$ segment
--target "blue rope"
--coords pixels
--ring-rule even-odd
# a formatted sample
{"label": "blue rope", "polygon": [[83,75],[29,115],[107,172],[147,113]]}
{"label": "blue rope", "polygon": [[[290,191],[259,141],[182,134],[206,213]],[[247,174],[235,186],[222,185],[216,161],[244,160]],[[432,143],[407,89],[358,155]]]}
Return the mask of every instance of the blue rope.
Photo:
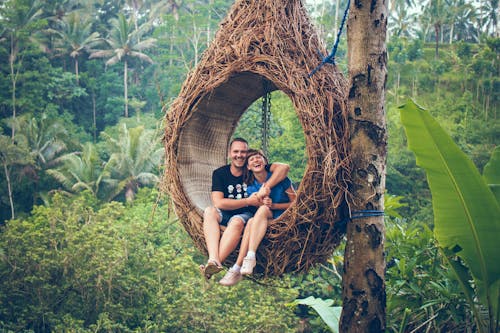
{"label": "blue rope", "polygon": [[362,211],[352,212],[351,215],[350,219],[352,219],[368,217],[380,216],[384,216],[384,212],[383,211],[375,210],[366,210]]}
{"label": "blue rope", "polygon": [[348,0],[346,8],[344,12],[344,14],[340,27],[336,37],[336,40],[331,52],[328,56],[324,57],[323,58],[322,62],[308,75],[308,78],[312,77],[324,64],[329,63],[335,65],[335,57],[340,39],[347,16],[350,6],[350,0]]}
{"label": "blue rope", "polygon": [[384,211],[374,210],[365,210],[361,211],[351,212],[349,217],[346,218],[335,223],[339,224],[343,224],[348,222],[351,220],[356,219],[369,217],[384,216]]}

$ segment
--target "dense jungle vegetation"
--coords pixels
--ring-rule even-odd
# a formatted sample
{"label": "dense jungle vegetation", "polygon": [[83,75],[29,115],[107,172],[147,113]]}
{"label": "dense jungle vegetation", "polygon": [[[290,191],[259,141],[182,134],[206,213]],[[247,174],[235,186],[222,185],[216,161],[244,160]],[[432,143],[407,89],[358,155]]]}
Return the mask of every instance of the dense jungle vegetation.
{"label": "dense jungle vegetation", "polygon": [[[226,0],[170,0],[166,1],[90,0],[2,0],[0,9],[0,332],[327,332],[328,328],[311,308],[294,303],[294,299],[313,296],[341,303],[342,249],[333,254],[328,265],[321,266],[308,273],[255,282],[248,280],[231,289],[203,281],[197,267],[204,259],[169,210],[168,197],[157,190],[162,173],[162,118],[187,76],[216,32],[232,1]],[[498,0],[469,1],[463,0],[432,1],[391,0],[388,39],[389,67],[386,102],[389,143],[387,173],[387,322],[389,332],[474,332],[476,328],[469,305],[440,251],[432,232],[433,222],[430,193],[423,170],[416,166],[414,154],[409,151],[397,107],[409,98],[427,108],[481,172],[499,141],[500,41],[498,27]],[[272,93],[270,160],[290,163],[292,181],[299,183],[304,169],[304,134],[288,97],[280,92]],[[328,47],[332,46],[347,1],[307,1],[310,16]],[[261,101],[256,101],[242,117],[236,135],[248,138],[253,147],[260,146]],[[346,42],[344,33],[335,60],[346,71]]]}

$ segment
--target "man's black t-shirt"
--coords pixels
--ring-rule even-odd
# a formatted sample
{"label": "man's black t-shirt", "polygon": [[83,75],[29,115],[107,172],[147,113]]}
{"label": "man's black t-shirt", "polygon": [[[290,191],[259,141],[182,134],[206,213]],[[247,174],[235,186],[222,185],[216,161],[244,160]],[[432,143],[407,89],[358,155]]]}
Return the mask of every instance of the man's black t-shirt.
{"label": "man's black t-shirt", "polygon": [[[212,177],[212,191],[224,192],[224,198],[236,199],[237,200],[249,197],[248,196],[247,191],[247,186],[243,180],[243,176],[234,177],[230,171],[230,165],[225,165],[213,171]],[[248,206],[234,210],[228,211],[233,215],[239,214],[243,212],[251,211]]]}
{"label": "man's black t-shirt", "polygon": [[[225,165],[213,171],[212,176],[212,192],[214,191],[223,192],[225,198],[233,199],[237,200],[249,197],[248,196],[247,191],[247,184],[245,184],[243,180],[243,176],[234,177],[230,171],[230,165]],[[234,210],[224,210],[234,215],[239,214],[244,212],[248,212],[255,213],[256,207],[250,206],[252,207],[245,207]],[[265,170],[269,170],[270,166],[271,165],[267,165]]]}

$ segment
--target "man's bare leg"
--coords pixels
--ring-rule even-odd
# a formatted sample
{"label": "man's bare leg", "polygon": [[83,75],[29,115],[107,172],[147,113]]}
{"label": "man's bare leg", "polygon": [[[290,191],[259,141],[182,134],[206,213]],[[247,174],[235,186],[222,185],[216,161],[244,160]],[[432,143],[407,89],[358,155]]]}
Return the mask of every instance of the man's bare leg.
{"label": "man's bare leg", "polygon": [[215,207],[207,207],[204,212],[203,227],[204,234],[209,258],[208,261],[214,261],[220,266],[221,262],[219,258],[220,227],[219,222],[220,216]]}
{"label": "man's bare leg", "polygon": [[238,218],[233,218],[229,223],[222,236],[220,240],[218,253],[221,264],[230,254],[230,253],[234,251],[238,245],[244,228],[244,223],[242,219]]}

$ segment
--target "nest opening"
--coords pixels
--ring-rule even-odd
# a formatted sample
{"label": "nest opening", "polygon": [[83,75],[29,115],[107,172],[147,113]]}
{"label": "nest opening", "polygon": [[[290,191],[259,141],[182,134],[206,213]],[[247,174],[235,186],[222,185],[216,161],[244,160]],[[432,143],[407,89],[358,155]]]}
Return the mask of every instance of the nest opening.
{"label": "nest opening", "polygon": [[[178,155],[178,161],[181,181],[186,195],[201,212],[207,207],[211,205],[210,193],[211,183],[211,172],[217,168],[227,163],[227,150],[229,141],[235,130],[242,115],[247,111],[248,107],[265,94],[263,82],[266,78],[258,74],[247,72],[233,74],[228,81],[215,88],[208,94],[200,98],[196,106],[192,110],[193,115],[185,125],[179,138]],[[278,88],[273,84],[269,84],[269,91],[274,91]],[[207,147],[214,147],[214,149],[207,149]]]}

